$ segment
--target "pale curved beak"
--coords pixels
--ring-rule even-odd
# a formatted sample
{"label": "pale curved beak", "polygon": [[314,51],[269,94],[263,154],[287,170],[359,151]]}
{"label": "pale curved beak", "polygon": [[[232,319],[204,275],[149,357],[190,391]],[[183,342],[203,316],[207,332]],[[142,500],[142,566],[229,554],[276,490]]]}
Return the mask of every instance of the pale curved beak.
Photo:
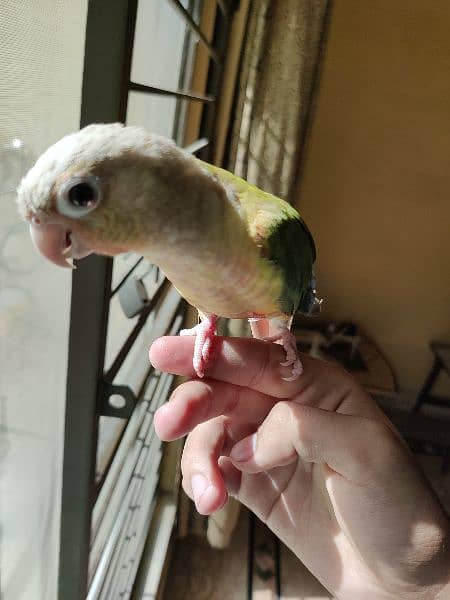
{"label": "pale curved beak", "polygon": [[71,231],[67,230],[61,223],[30,223],[30,232],[33,243],[39,252],[50,261],[59,266],[67,268],[75,268],[73,264],[73,258],[82,258],[91,254],[91,251],[75,239]]}

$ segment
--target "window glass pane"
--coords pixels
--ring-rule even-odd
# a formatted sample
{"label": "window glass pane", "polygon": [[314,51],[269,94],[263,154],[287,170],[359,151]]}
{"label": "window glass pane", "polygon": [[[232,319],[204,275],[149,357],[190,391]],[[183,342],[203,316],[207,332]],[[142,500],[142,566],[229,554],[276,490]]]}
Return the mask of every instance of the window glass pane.
{"label": "window glass pane", "polygon": [[178,88],[179,74],[186,29],[185,22],[169,1],[153,0],[139,0],[138,7],[131,76],[131,80],[138,83],[168,88]]}
{"label": "window glass pane", "polygon": [[43,150],[66,133],[78,129],[79,123],[87,0],[1,0],[0,47],[0,197],[2,212],[0,223],[0,519],[1,542],[0,565],[0,597],[4,600],[48,600],[56,597],[59,547],[60,506],[68,332],[70,309],[70,270],[59,269],[37,256],[31,244],[26,225],[19,222],[16,210],[14,189],[27,168]]}
{"label": "window glass pane", "polygon": [[145,127],[148,131],[171,138],[173,135],[173,131],[177,106],[177,102],[183,102],[171,97],[149,94],[145,94],[138,92],[130,92],[128,101],[127,120],[127,125],[139,125]]}

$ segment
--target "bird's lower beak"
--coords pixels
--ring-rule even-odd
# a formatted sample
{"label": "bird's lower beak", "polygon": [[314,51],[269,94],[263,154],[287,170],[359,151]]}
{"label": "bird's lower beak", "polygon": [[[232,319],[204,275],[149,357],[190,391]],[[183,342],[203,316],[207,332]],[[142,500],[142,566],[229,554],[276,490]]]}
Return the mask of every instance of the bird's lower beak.
{"label": "bird's lower beak", "polygon": [[73,237],[72,231],[67,230],[61,223],[30,223],[30,232],[34,245],[43,256],[58,266],[69,268],[74,268],[73,261],[74,258],[82,258],[91,254],[90,250]]}

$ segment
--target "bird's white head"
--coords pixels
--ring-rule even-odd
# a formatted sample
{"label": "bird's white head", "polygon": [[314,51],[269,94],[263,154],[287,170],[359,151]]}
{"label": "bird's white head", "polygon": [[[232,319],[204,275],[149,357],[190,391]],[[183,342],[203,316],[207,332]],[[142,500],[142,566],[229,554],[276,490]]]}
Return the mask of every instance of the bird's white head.
{"label": "bird's white head", "polygon": [[[105,255],[114,255],[128,250],[140,251],[152,238],[154,243],[172,233],[177,215],[186,222],[198,209],[195,193],[188,202],[181,201],[189,187],[188,182],[199,175],[199,168],[194,159],[176,147],[173,142],[137,127],[126,127],[116,123],[91,125],[60,140],[41,156],[19,185],[17,201],[20,215],[30,223],[31,236],[38,250],[48,259],[61,266],[70,266],[75,258],[81,258],[93,252]],[[210,180],[210,176],[202,172],[202,176]]]}

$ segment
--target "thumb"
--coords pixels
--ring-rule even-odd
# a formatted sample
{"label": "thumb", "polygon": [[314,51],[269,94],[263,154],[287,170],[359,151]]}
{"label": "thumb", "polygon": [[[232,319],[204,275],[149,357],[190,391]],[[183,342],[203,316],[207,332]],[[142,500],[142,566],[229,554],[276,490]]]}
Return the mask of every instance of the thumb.
{"label": "thumb", "polygon": [[290,464],[299,458],[306,462],[327,464],[330,468],[355,483],[365,483],[370,472],[386,458],[393,457],[393,449],[400,446],[393,433],[383,420],[343,414],[298,404],[293,401],[280,401],[272,409],[256,433],[241,440],[231,450],[230,457],[234,465],[242,472],[257,473]]}

